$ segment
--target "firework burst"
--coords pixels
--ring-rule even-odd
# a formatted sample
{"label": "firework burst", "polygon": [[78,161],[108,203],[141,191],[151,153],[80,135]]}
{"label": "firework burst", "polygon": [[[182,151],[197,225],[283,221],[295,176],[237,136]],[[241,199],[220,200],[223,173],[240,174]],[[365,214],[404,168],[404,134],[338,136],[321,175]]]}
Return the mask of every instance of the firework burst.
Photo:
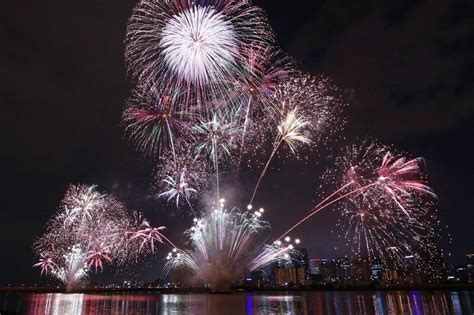
{"label": "firework burst", "polygon": [[217,78],[226,78],[226,70],[233,67],[238,54],[237,47],[237,35],[231,22],[220,12],[209,6],[193,6],[172,17],[165,25],[162,30],[162,36],[159,44],[162,48],[164,62],[175,75],[184,78],[185,81],[196,84],[203,85]]}
{"label": "firework burst", "polygon": [[75,186],[70,186],[66,195],[62,202],[62,206],[65,211],[62,216],[67,215],[64,220],[73,223],[78,220],[91,220],[93,213],[97,213],[106,207],[106,201],[103,195],[95,190],[96,186],[95,185],[91,186],[79,185]]}
{"label": "firework burst", "polygon": [[238,122],[240,108],[237,108],[224,111],[224,110],[212,113],[212,118],[209,120],[202,120],[193,127],[196,143],[196,153],[199,155],[203,154],[208,156],[215,171],[216,183],[216,193],[218,203],[219,201],[219,159],[223,157],[227,157],[231,155],[231,151],[235,144],[238,140],[242,131],[242,127]]}
{"label": "firework burst", "polygon": [[415,198],[421,195],[429,195],[436,198],[436,196],[431,188],[426,184],[425,175],[423,171],[424,162],[423,158],[408,159],[404,156],[396,155],[388,150],[384,155],[377,171],[378,178],[376,187],[383,190],[386,194],[397,206],[403,213],[409,216],[413,209],[409,204],[413,204]]}
{"label": "firework burst", "polygon": [[335,173],[339,185],[345,186],[344,191],[358,190],[364,195],[366,202],[392,204],[404,214],[409,217],[417,212],[424,211],[423,207],[419,207],[419,201],[426,197],[437,198],[433,191],[427,184],[427,177],[424,171],[424,160],[420,158],[411,159],[389,147],[372,140],[367,139],[358,145],[350,145],[344,149],[344,154],[336,160],[336,164],[341,171]]}
{"label": "firework burst", "polygon": [[40,255],[39,262],[33,265],[34,267],[38,267],[41,268],[41,275],[46,274],[47,274],[54,271],[57,267],[52,258],[49,257],[42,253]]}
{"label": "firework burst", "polygon": [[246,70],[247,74],[244,82],[237,82],[235,89],[236,101],[242,108],[245,113],[243,120],[243,129],[240,144],[240,150],[237,163],[237,170],[239,170],[242,157],[243,154],[250,154],[255,158],[255,154],[264,148],[260,145],[265,142],[265,137],[268,132],[268,126],[263,123],[265,115],[263,100],[275,91],[276,85],[288,79],[294,72],[294,63],[280,50],[274,47],[269,47],[263,48],[256,46],[244,52],[246,60]]}
{"label": "firework burst", "polygon": [[243,84],[238,87],[242,94],[247,98],[251,97],[257,101],[261,100],[262,98],[271,94],[275,91],[277,85],[282,83],[289,79],[291,76],[296,74],[294,62],[279,49],[274,46],[270,46],[264,47],[256,45],[242,52],[246,60],[245,64],[247,75]]}
{"label": "firework burst", "polygon": [[94,250],[90,250],[87,254],[86,258],[87,262],[87,266],[89,269],[93,267],[94,267],[96,272],[99,268],[100,268],[102,272],[104,263],[111,263],[112,261],[111,256],[110,258],[111,245],[105,245],[105,241],[104,243],[100,244],[98,248]]}
{"label": "firework burst", "polygon": [[[437,235],[436,226],[436,215],[430,211],[420,211],[416,213],[416,217],[409,218],[403,214],[395,207],[382,201],[376,203],[366,200],[364,195],[362,194],[354,198],[347,200],[341,204],[341,217],[337,225],[339,226],[343,233],[338,236],[345,238],[354,255],[358,257],[368,257],[370,261],[390,262],[401,266],[405,257],[415,253],[419,242],[421,238],[431,238]],[[432,208],[432,204],[419,205],[421,209],[427,209]]]}
{"label": "firework burst", "polygon": [[312,144],[311,148],[315,148],[319,144],[327,144],[329,137],[335,136],[343,128],[345,121],[342,115],[344,104],[341,97],[341,93],[331,80],[323,76],[314,76],[302,74],[294,74],[288,79],[278,84],[274,88],[274,92],[269,94],[264,100],[267,118],[274,123],[279,124],[283,118],[297,107],[299,112],[307,121],[312,122],[307,126],[306,135],[310,140]]}
{"label": "firework burst", "polygon": [[145,91],[137,89],[128,100],[122,118],[122,122],[125,128],[125,132],[130,140],[136,147],[139,151],[144,153],[145,155],[156,156],[166,150],[171,149],[172,154],[175,159],[175,138],[185,133],[188,128],[189,119],[184,114],[173,111],[170,104],[174,101],[168,97],[155,96],[156,93],[146,93]]}
{"label": "firework burst", "polygon": [[183,94],[183,110],[188,110],[191,101],[200,107],[205,101],[214,100],[216,96],[229,95],[229,85],[237,81],[242,81],[245,76],[245,58],[240,52],[253,46],[266,47],[274,42],[274,36],[262,10],[248,3],[233,0],[201,1],[198,4],[190,0],[181,1],[175,0],[165,1],[153,0],[139,2],[133,12],[127,29],[125,57],[129,72],[135,81],[147,87],[155,87],[164,94]]}
{"label": "firework burst", "polygon": [[86,256],[82,249],[79,245],[75,245],[70,248],[64,256],[64,265],[54,270],[52,274],[65,284],[67,284],[67,290],[69,291],[77,287],[80,283],[87,275],[88,272],[86,260]]}
{"label": "firework burst", "polygon": [[310,121],[300,114],[298,107],[296,107],[288,112],[280,124],[277,126],[278,134],[277,138],[276,138],[274,147],[277,149],[281,143],[287,144],[291,151],[296,154],[297,147],[301,144],[307,144],[312,143],[310,139],[304,135],[304,129],[310,127],[311,125]]}
{"label": "firework burst", "polygon": [[237,142],[242,131],[242,127],[238,119],[241,112],[239,107],[234,109],[226,110],[221,110],[212,114],[209,120],[200,119],[198,123],[193,126],[193,129],[196,141],[196,153],[199,155],[203,154],[209,157],[212,162],[214,167],[217,167],[217,164],[220,157],[227,157],[231,155],[231,151],[233,147]]}
{"label": "firework burst", "polygon": [[139,251],[142,251],[147,245],[152,253],[155,252],[156,243],[163,243],[164,236],[162,232],[165,228],[164,226],[156,228],[151,226],[147,220],[143,220],[140,227],[133,232],[130,238],[132,240],[137,239],[139,242]]}
{"label": "firework burst", "polygon": [[423,170],[423,158],[409,159],[401,154],[393,152],[390,148],[371,141],[364,141],[360,146],[352,145],[343,150],[347,153],[338,159],[339,168],[336,176],[332,175],[328,178],[339,178],[340,187],[312,208],[309,213],[284,233],[280,237],[291,231],[323,209],[343,200],[353,200],[360,206],[360,200],[354,200],[363,197],[364,207],[379,208],[393,207],[403,214],[409,222],[417,223],[416,218],[428,212],[425,201],[427,197],[432,198],[436,196],[426,182],[426,175]]}
{"label": "firework burst", "polygon": [[303,143],[309,148],[313,148],[321,142],[326,143],[328,137],[337,133],[343,127],[343,120],[339,118],[343,105],[337,90],[331,82],[326,77],[314,77],[307,75],[294,75],[290,78],[274,86],[274,91],[264,98],[265,124],[269,126],[277,126],[272,130],[275,135],[270,155],[262,171],[255,187],[249,204],[251,205],[261,182],[267,171],[272,160],[282,144],[286,144],[292,156],[298,158],[298,149]]}
{"label": "firework burst", "polygon": [[194,144],[182,141],[179,141],[176,146],[175,160],[172,153],[165,154],[160,158],[161,163],[159,164],[155,173],[155,189],[159,198],[166,198],[169,202],[174,201],[176,208],[179,208],[181,199],[184,199],[195,216],[191,201],[204,187],[209,177],[209,168],[202,156],[196,155],[194,147]]}
{"label": "firework burst", "polygon": [[288,112],[277,127],[278,132],[274,142],[272,151],[263,169],[255,187],[249,203],[251,206],[261,182],[267,171],[271,161],[282,143],[287,144],[291,151],[296,154],[297,147],[302,144],[308,144],[311,142],[303,133],[305,128],[307,128],[312,124],[308,121],[304,119],[306,118],[300,114],[297,107]]}
{"label": "firework burst", "polygon": [[198,279],[210,284],[214,290],[228,290],[231,283],[247,273],[277,261],[283,261],[290,262],[290,254],[293,250],[293,245],[279,242],[269,245],[264,244],[261,237],[261,232],[269,227],[269,223],[261,219],[263,208],[253,213],[243,212],[237,209],[227,210],[222,207],[218,209],[212,209],[203,218],[194,220],[194,225],[186,232],[192,248],[185,250],[174,250],[168,254],[166,268],[167,270],[176,269],[184,269],[192,272]]}
{"label": "firework burst", "polygon": [[[113,198],[97,192],[96,186],[78,185],[70,185],[56,215],[50,221],[44,234],[33,244],[40,261],[33,266],[40,268],[42,274],[55,276],[67,286],[68,290],[78,285],[80,281],[88,275],[92,268],[96,271],[103,269],[105,264],[122,265],[126,264],[137,259],[139,255],[145,253],[141,248],[149,244],[149,251],[154,252],[156,242],[161,242],[162,238],[158,237],[164,227],[156,228],[151,227],[148,221],[138,220],[128,214],[122,204]],[[141,218],[140,214],[135,217]]]}
{"label": "firework burst", "polygon": [[163,179],[162,181],[166,186],[165,191],[161,192],[157,197],[164,197],[169,201],[173,199],[176,201],[176,207],[179,208],[179,203],[180,197],[185,199],[190,205],[189,200],[190,196],[198,191],[190,186],[189,185],[186,179],[186,175],[183,171],[179,176],[179,178],[175,180],[175,179],[169,176]]}

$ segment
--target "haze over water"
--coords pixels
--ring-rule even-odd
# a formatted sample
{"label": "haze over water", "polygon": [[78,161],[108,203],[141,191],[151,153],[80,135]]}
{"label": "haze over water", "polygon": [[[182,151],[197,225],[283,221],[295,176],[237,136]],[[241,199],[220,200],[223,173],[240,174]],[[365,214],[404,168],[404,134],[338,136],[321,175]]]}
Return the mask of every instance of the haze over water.
{"label": "haze over water", "polygon": [[160,294],[156,293],[142,294],[62,294],[58,293],[42,294],[20,294],[16,293],[0,294],[0,314],[5,311],[15,314],[194,314],[338,314],[474,314],[474,291],[337,291],[318,291],[314,292],[264,292],[221,294]]}

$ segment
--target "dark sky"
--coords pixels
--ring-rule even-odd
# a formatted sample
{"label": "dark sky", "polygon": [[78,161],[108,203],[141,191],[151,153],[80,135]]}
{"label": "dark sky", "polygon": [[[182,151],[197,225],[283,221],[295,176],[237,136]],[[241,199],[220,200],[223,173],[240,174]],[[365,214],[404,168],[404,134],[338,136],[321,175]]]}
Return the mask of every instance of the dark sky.
{"label": "dark sky", "polygon": [[[1,85],[2,121],[0,239],[0,284],[39,281],[39,272],[32,270],[31,243],[41,234],[48,219],[53,214],[69,183],[98,184],[101,190],[116,194],[131,206],[143,210],[155,225],[167,225],[171,236],[179,240],[190,219],[170,215],[168,209],[148,196],[152,164],[132,151],[124,139],[119,124],[123,103],[129,92],[123,61],[123,41],[127,19],[136,1],[113,0],[79,1],[50,0],[46,1],[7,1],[1,11]],[[472,232],[474,217],[472,204],[474,113],[474,1],[464,1],[358,1],[346,0],[324,1],[302,1],[261,0],[257,2],[266,10],[283,49],[297,60],[303,69],[314,74],[324,72],[342,88],[350,104],[348,108],[349,123],[344,133],[349,137],[370,135],[426,159],[431,182],[439,197],[440,216],[454,237],[451,261],[462,261],[465,253],[474,251]],[[280,172],[272,171],[266,179],[260,199],[268,211],[268,217],[276,234],[304,214],[311,207],[321,168],[283,163]],[[312,256],[331,257],[342,255],[333,249],[339,243],[330,231],[335,221],[333,212],[328,211],[297,230]],[[159,262],[166,253],[164,248],[147,266],[138,268],[135,273],[146,280],[159,277]]]}

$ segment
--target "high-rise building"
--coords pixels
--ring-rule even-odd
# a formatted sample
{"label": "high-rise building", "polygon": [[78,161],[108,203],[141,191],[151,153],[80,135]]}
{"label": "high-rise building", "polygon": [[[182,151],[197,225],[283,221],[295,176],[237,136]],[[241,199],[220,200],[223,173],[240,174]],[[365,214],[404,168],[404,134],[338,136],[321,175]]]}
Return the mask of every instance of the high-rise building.
{"label": "high-rise building", "polygon": [[272,273],[275,286],[276,285],[283,286],[287,286],[306,285],[306,274],[305,269],[301,267],[297,267],[290,265],[278,263],[274,263],[272,266]]}
{"label": "high-rise building", "polygon": [[360,258],[354,260],[352,265],[353,267],[353,272],[352,272],[355,283],[360,284],[366,284],[370,283],[371,277],[371,267],[368,258]]}
{"label": "high-rise building", "polygon": [[320,268],[321,259],[319,258],[312,258],[310,259],[309,260],[309,272],[310,284],[313,285],[319,285],[323,284],[323,279]]}
{"label": "high-rise building", "polygon": [[417,242],[415,257],[416,269],[416,273],[422,277],[422,281],[426,283],[440,282],[446,280],[446,267],[444,261],[444,257],[443,250],[438,247],[433,237],[424,237]]}
{"label": "high-rise building", "polygon": [[320,275],[321,273],[320,269],[320,265],[321,259],[319,258],[313,258],[309,259],[309,274],[312,275]]}
{"label": "high-rise building", "polygon": [[297,269],[292,266],[282,265],[283,264],[276,263],[276,265],[272,267],[273,278],[275,282],[276,285],[283,286],[293,286],[297,284],[298,283],[298,279],[297,275],[296,270]]}
{"label": "high-rise building", "polygon": [[464,264],[459,264],[454,266],[454,272],[455,280],[461,282],[469,282],[469,272],[466,265]]}
{"label": "high-rise building", "polygon": [[309,275],[309,264],[308,253],[306,249],[304,248],[296,248],[296,249],[298,253],[293,256],[293,265],[297,268],[301,268],[304,270],[305,276]]}
{"label": "high-rise building", "polygon": [[382,262],[378,260],[373,260],[370,265],[371,275],[371,280],[376,281],[380,281],[383,275],[384,269]]}
{"label": "high-rise building", "polygon": [[466,257],[466,262],[467,280],[469,282],[474,282],[474,253],[470,254],[467,254]]}
{"label": "high-rise building", "polygon": [[337,282],[337,265],[335,260],[333,259],[321,259],[319,266],[320,272],[322,277],[323,283],[333,283]]}
{"label": "high-rise building", "polygon": [[307,250],[303,248],[299,248],[295,254],[292,254],[291,261],[292,259],[292,264],[286,264],[277,262],[272,265],[272,272],[274,284],[282,286],[298,286],[305,285],[309,277],[309,264]]}
{"label": "high-rise building", "polygon": [[351,259],[347,258],[338,258],[336,262],[337,277],[339,281],[349,278],[351,278],[353,274],[353,268]]}
{"label": "high-rise building", "polygon": [[243,280],[242,284],[247,287],[254,288],[261,288],[264,284],[266,281],[266,276],[264,271],[262,270],[256,270],[251,273],[244,276],[242,280]]}
{"label": "high-rise building", "polygon": [[472,254],[468,254],[464,257],[466,257],[466,263],[472,265],[474,265],[474,253],[470,253]]}

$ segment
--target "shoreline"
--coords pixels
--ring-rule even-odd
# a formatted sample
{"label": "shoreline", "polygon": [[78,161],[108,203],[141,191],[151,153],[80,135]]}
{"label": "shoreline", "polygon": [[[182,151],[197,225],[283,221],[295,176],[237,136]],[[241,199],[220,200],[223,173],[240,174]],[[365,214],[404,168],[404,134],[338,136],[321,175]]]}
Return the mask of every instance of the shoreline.
{"label": "shoreline", "polygon": [[293,288],[237,288],[224,292],[214,292],[209,289],[203,288],[147,288],[143,287],[139,288],[84,288],[68,292],[63,288],[51,287],[0,287],[0,294],[5,293],[75,293],[98,294],[112,294],[117,293],[121,294],[140,293],[178,294],[226,294],[252,292],[301,292],[324,291],[470,291],[474,290],[474,285],[453,285],[419,286],[404,287],[400,286],[327,286],[323,287]]}

